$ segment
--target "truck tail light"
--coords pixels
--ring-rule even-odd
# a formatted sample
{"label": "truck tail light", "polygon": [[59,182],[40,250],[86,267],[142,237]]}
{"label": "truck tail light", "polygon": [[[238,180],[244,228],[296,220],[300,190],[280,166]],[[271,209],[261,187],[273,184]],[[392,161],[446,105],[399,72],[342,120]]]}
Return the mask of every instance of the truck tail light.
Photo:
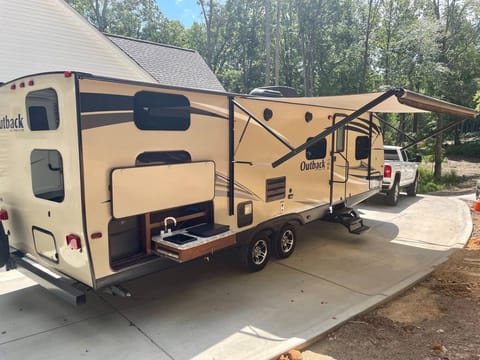
{"label": "truck tail light", "polygon": [[384,177],[386,178],[390,178],[392,174],[392,169],[390,165],[385,165],[384,170]]}
{"label": "truck tail light", "polygon": [[75,250],[81,250],[81,240],[79,236],[74,234],[70,234],[66,236],[66,239],[67,245],[70,249]]}
{"label": "truck tail light", "polygon": [[0,221],[3,220],[8,220],[8,212],[5,210],[1,209],[0,212]]}

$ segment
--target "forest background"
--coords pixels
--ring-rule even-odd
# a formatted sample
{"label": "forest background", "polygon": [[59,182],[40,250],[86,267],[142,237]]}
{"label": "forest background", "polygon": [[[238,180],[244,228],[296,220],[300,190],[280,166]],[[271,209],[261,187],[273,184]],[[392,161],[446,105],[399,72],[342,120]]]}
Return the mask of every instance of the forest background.
{"label": "forest background", "polygon": [[[202,11],[203,20],[186,29],[179,21],[166,18],[155,0],[66,0],[70,5],[102,32],[194,49],[200,53],[228,92],[246,93],[259,86],[278,85],[293,87],[302,96],[320,96],[380,91],[393,87],[402,87],[461,105],[480,108],[480,1],[474,0],[196,0]],[[434,175],[440,177],[442,159],[446,151],[480,158],[480,120],[468,120],[425,143],[417,150],[428,156],[435,162]],[[419,138],[456,120],[446,115],[425,114],[407,115],[383,116],[389,123],[415,138]],[[408,143],[408,138],[396,131],[385,131],[386,143],[402,145]],[[452,144],[445,150],[445,144]]]}

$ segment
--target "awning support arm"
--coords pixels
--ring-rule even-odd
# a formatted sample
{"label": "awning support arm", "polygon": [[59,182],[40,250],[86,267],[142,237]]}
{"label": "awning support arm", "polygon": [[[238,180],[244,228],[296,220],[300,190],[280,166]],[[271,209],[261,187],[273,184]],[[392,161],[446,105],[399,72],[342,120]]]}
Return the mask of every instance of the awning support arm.
{"label": "awning support arm", "polygon": [[416,141],[416,139],[410,136],[405,132],[399,129],[388,123],[388,122],[377,115],[375,115],[376,118],[385,125],[396,131],[406,137],[411,141]]}
{"label": "awning support arm", "polygon": [[400,88],[395,88],[386,92],[381,95],[346,117],[339,122],[328,128],[308,141],[294,149],[282,157],[272,163],[272,167],[277,167],[296,155],[303,151],[307,148],[317,143],[338,129],[345,125],[389,98],[394,95],[398,97],[404,93],[404,90]]}
{"label": "awning support arm", "polygon": [[[290,145],[290,144],[280,137],[271,129],[258,119],[250,112],[244,107],[240,104],[238,103],[234,100],[232,100],[232,101],[235,106],[241,110],[257,123],[271,135],[279,141],[284,145],[291,150],[295,149]],[[246,131],[246,127],[245,126],[244,133]],[[242,136],[243,137],[244,132]]]}
{"label": "awning support arm", "polygon": [[456,126],[465,121],[465,119],[461,119],[444,127],[425,136],[419,139],[414,141],[406,146],[402,147],[402,151],[403,150],[407,149],[415,145],[439,134]]}

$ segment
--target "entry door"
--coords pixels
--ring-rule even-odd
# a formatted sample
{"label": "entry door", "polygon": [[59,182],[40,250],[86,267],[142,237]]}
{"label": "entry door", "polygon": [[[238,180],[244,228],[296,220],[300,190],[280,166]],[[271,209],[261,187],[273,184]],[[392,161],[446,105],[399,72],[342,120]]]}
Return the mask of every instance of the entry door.
{"label": "entry door", "polygon": [[[331,148],[330,188],[330,205],[339,201],[345,201],[346,197],[346,187],[349,175],[348,148],[348,132],[345,126],[343,126],[335,131],[332,135]],[[344,119],[347,116],[343,114],[334,114],[332,122],[332,126]]]}

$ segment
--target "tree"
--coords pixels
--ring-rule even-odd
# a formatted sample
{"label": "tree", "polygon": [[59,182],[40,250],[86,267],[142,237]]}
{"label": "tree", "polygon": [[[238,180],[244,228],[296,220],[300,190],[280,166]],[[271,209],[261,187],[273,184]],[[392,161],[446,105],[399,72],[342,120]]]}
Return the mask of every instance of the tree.
{"label": "tree", "polygon": [[155,31],[162,27],[162,23],[165,19],[158,6],[155,0],[66,0],[70,5],[102,32],[150,40],[150,38]]}
{"label": "tree", "polygon": [[270,51],[271,45],[271,11],[270,0],[265,0],[265,52],[266,56],[265,65],[265,85],[270,85],[271,63]]}
{"label": "tree", "polygon": [[[431,0],[429,9],[441,27],[441,36],[438,41],[440,50],[438,58],[446,70],[444,76],[438,79],[433,88],[437,95],[447,100],[463,104],[471,103],[473,93],[476,87],[475,78],[480,76],[480,70],[476,67],[472,68],[472,58],[479,60],[478,47],[480,35],[478,6],[475,2],[454,0]],[[441,176],[441,167],[443,134],[436,136],[435,151],[435,159],[434,176],[438,178]],[[437,120],[437,128],[441,128],[444,122],[443,118],[439,116]],[[462,76],[468,72],[470,76]]]}

